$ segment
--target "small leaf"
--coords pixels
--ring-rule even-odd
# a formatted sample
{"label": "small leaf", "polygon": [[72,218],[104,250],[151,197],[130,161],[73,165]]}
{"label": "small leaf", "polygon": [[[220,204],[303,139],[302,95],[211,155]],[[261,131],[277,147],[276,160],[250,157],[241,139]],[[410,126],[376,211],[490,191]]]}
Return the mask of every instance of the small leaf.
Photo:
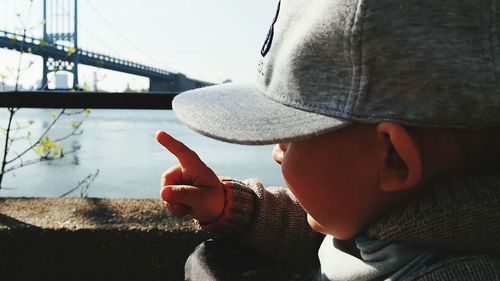
{"label": "small leaf", "polygon": [[38,45],[43,48],[48,46],[49,44],[49,42],[42,40],[40,40],[40,43]]}
{"label": "small leaf", "polygon": [[57,146],[55,142],[47,136],[46,138],[45,136],[45,138],[41,140],[41,144],[47,149],[49,149],[53,148]]}
{"label": "small leaf", "polygon": [[83,89],[84,92],[90,92],[91,90],[91,86],[86,82],[84,82]]}
{"label": "small leaf", "polygon": [[88,108],[86,108],[85,107],[84,112],[88,114],[92,112],[92,109]]}
{"label": "small leaf", "polygon": [[58,113],[52,112],[51,111],[51,116],[54,120],[56,118],[57,114]]}
{"label": "small leaf", "polygon": [[53,155],[56,156],[56,157],[61,155],[62,153],[62,149],[60,148],[54,148],[52,151]]}
{"label": "small leaf", "polygon": [[73,47],[68,47],[68,49],[66,51],[68,55],[72,55],[76,53],[77,49]]}

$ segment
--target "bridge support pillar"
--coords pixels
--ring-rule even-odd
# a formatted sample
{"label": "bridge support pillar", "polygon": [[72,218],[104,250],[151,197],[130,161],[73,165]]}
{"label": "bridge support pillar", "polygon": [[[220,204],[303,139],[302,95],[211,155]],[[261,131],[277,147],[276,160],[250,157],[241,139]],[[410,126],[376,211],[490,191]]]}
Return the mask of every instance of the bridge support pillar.
{"label": "bridge support pillar", "polygon": [[[75,90],[79,90],[81,88],[78,83],[78,68],[79,58],[77,54],[73,54],[65,60],[53,58],[48,56],[43,56],[43,74],[40,87],[40,90],[49,90],[48,81],[48,75],[52,72],[65,71],[69,72],[73,74],[73,81],[71,89]],[[66,89],[56,89],[59,90],[68,90]]]}
{"label": "bridge support pillar", "polygon": [[180,92],[205,86],[207,86],[207,82],[198,81],[188,78],[182,74],[175,74],[174,78],[168,80],[156,78],[150,78],[150,85],[149,92]]}
{"label": "bridge support pillar", "polygon": [[47,56],[43,56],[43,70],[41,82],[40,86],[40,90],[47,90],[48,88],[48,74],[49,72],[47,66],[48,61],[48,57]]}
{"label": "bridge support pillar", "polygon": [[179,92],[176,88],[175,81],[173,80],[164,80],[152,78],[150,78],[149,88],[149,92]]}

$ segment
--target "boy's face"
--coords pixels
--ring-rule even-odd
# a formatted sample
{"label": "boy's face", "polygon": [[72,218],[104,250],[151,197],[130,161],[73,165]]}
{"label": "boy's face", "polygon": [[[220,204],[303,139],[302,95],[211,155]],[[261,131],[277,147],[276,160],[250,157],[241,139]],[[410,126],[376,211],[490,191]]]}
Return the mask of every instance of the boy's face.
{"label": "boy's face", "polygon": [[382,191],[379,187],[379,167],[384,164],[386,155],[379,145],[375,125],[355,124],[348,127],[329,133],[299,141],[277,145],[273,154],[276,161],[282,165],[282,173],[289,188],[294,194],[308,214],[308,221],[312,228],[320,232],[332,235],[339,239],[349,239],[356,235],[372,220],[388,207],[386,198],[387,192]]}

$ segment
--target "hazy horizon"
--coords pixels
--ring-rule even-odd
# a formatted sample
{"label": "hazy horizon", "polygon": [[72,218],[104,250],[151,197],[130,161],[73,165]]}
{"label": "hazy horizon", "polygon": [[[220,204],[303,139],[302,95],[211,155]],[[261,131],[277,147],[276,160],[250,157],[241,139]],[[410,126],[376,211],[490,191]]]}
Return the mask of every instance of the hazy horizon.
{"label": "hazy horizon", "polygon": [[[278,1],[253,0],[255,1],[206,0],[177,1],[167,0],[129,1],[111,1],[79,0],[78,5],[78,41],[80,48],[105,54],[184,74],[188,77],[215,83],[220,83],[227,79],[240,82],[253,81],[260,54],[259,52],[273,18]],[[28,36],[42,38],[43,22],[42,1],[20,0],[0,0],[0,30],[21,33],[26,26]],[[136,90],[147,88],[148,84],[147,78],[79,65],[79,82],[90,84],[96,77],[100,89],[110,91],[119,91],[129,87]],[[23,87],[29,88],[42,78],[42,58],[24,53],[21,62],[21,75],[19,81]],[[18,52],[1,48],[0,53],[0,82],[14,86],[20,59]]]}

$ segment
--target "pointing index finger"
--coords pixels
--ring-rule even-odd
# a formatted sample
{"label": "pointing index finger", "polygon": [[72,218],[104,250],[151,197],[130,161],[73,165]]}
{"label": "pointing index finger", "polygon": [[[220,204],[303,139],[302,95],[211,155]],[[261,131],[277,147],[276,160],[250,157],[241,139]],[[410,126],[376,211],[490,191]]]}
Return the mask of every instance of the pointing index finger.
{"label": "pointing index finger", "polygon": [[182,143],[163,131],[158,131],[156,135],[157,141],[176,157],[180,163],[184,168],[192,168],[196,167],[205,166],[205,165],[195,152]]}

